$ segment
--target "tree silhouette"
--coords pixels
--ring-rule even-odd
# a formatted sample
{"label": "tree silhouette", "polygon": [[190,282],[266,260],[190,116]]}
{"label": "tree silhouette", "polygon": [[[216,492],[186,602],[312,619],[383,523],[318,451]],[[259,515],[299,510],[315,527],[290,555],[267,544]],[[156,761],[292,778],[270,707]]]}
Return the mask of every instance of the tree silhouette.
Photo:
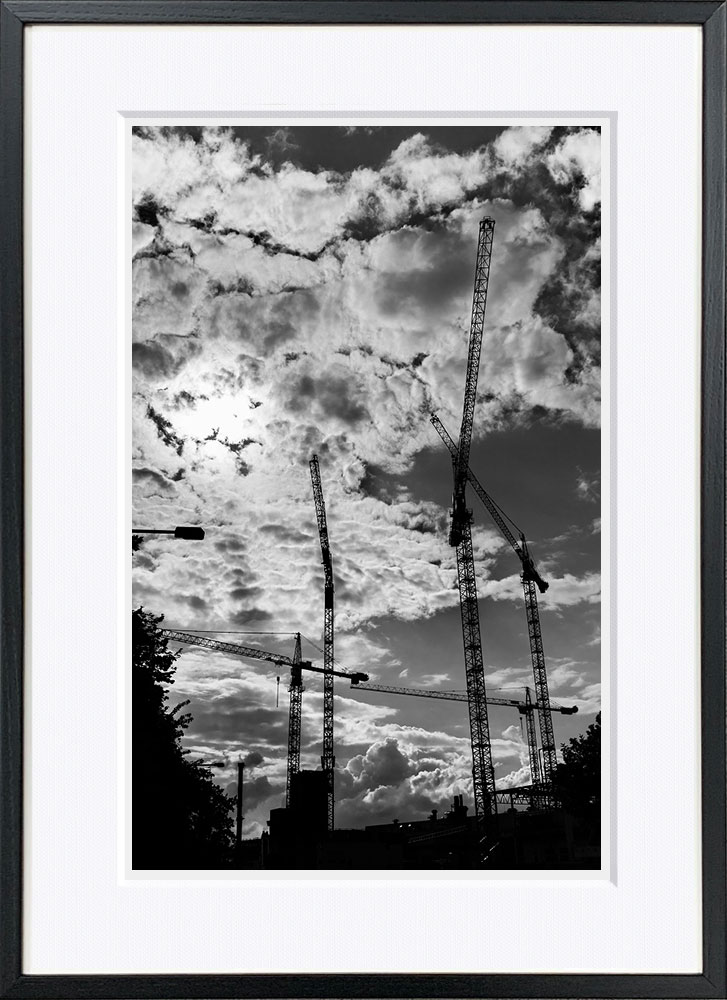
{"label": "tree silhouette", "polygon": [[188,702],[169,708],[168,686],[173,684],[178,654],[171,651],[157,627],[163,616],[156,617],[139,608],[132,613],[132,862],[134,869],[159,869],[224,868],[233,866],[234,839],[230,817],[236,800],[228,798],[205,769],[188,760],[181,745],[181,739],[193,716],[180,713]]}
{"label": "tree silhouette", "polygon": [[600,837],[601,789],[601,716],[599,712],[593,724],[589,726],[585,734],[577,736],[561,746],[564,762],[558,765],[555,778],[556,791],[564,808],[576,817],[584,834],[592,840]]}

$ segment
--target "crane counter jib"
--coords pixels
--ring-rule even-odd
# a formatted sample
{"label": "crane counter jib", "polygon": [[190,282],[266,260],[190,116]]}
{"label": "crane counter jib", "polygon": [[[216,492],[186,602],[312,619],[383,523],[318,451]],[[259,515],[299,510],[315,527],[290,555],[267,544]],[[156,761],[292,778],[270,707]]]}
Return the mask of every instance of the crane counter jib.
{"label": "crane counter jib", "polygon": [[[166,639],[230,654],[244,658],[258,659],[281,666],[297,666],[302,670],[324,674],[324,668],[315,666],[311,661],[305,661],[295,664],[293,658],[282,654],[227,642],[178,630],[162,629],[159,633]],[[369,675],[363,672],[334,669],[333,676],[346,679],[354,683],[365,682],[369,681]]]}

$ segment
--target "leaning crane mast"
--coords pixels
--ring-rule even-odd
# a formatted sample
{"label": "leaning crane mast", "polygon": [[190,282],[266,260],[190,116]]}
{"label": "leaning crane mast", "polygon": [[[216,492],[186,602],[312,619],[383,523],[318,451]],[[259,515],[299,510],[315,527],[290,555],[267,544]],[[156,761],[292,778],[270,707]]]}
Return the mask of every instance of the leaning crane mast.
{"label": "leaning crane mast", "polygon": [[467,508],[465,495],[479,367],[495,220],[486,217],[480,222],[462,420],[458,447],[453,458],[454,480],[451,527],[449,541],[456,551],[472,752],[474,801],[476,816],[482,832],[481,842],[488,840],[488,818],[496,813],[495,783],[489,731],[474,559],[471,532],[471,513]]}
{"label": "leaning crane mast", "polygon": [[[542,706],[538,712],[543,756],[543,778],[550,805],[554,803],[553,790],[557,766],[556,750],[549,699],[546,667],[544,654],[535,580],[527,572],[523,572],[522,577],[527,622],[536,697],[537,702]],[[523,546],[527,557],[527,549],[523,538]]]}
{"label": "leaning crane mast", "polygon": [[326,776],[327,796],[328,830],[332,832],[334,825],[334,779],[335,763],[333,733],[334,728],[333,711],[334,687],[333,683],[334,655],[334,590],[332,565],[328,535],[325,504],[323,496],[319,465],[317,455],[309,462],[324,571],[324,694],[323,717],[323,750],[321,761],[323,771]]}
{"label": "leaning crane mast", "polygon": [[[546,666],[541,631],[537,592],[546,593],[549,584],[544,581],[536,569],[524,535],[516,538],[496,503],[483,488],[468,466],[465,473],[471,485],[521,562],[522,570],[521,574],[527,623],[543,757],[543,770],[542,779],[545,786],[547,804],[553,805],[553,784],[557,764],[555,743],[549,697]],[[457,455],[457,446],[438,417],[432,414],[431,421],[450,452],[454,462]]]}
{"label": "leaning crane mast", "polygon": [[526,687],[526,695],[525,710],[520,713],[525,716],[526,732],[532,785],[538,788],[541,784],[539,757],[535,728],[533,722],[533,706],[531,698],[530,689]]}
{"label": "leaning crane mast", "polygon": [[287,762],[286,807],[291,808],[291,793],[294,776],[300,771],[301,722],[302,712],[302,695],[303,691],[301,659],[301,635],[297,632],[290,678],[289,699],[288,757]]}

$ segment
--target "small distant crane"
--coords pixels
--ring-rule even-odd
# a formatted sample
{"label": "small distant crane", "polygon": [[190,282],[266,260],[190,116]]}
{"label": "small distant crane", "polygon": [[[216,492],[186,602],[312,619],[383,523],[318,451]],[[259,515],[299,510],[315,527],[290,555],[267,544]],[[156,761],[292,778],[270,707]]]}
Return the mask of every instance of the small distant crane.
{"label": "small distant crane", "polygon": [[[535,709],[541,706],[532,700],[530,690],[526,686],[524,703],[516,699],[487,696],[487,705],[515,707],[525,720],[532,786],[541,786],[539,753],[533,718]],[[426,688],[391,686],[370,682],[351,681],[352,690],[378,692],[409,696],[465,702],[469,699],[466,691]],[[578,706],[565,706],[549,703],[549,708],[564,715],[570,715],[578,712]]]}
{"label": "small distant crane", "polygon": [[[293,657],[216,639],[203,635],[177,630],[161,629],[160,634],[169,640],[215,650],[240,657],[256,659],[291,668],[286,801],[286,806],[290,805],[292,777],[300,770],[301,717],[302,707],[302,670],[326,674],[325,668],[321,668],[301,659],[301,635],[297,632]],[[344,678],[356,684],[368,681],[369,677],[366,673],[331,668],[329,672],[331,676]]]}
{"label": "small distant crane", "polygon": [[[557,764],[555,741],[550,708],[546,667],[543,646],[537,595],[537,590],[544,594],[550,585],[542,579],[535,566],[523,532],[517,539],[506,520],[504,513],[478,481],[468,465],[465,470],[466,477],[520,561],[522,569],[521,577],[524,596],[535,691],[539,709],[538,713],[543,754],[543,781],[546,800],[553,804],[552,786]],[[458,455],[457,446],[438,417],[432,414],[430,420],[454,458]]]}

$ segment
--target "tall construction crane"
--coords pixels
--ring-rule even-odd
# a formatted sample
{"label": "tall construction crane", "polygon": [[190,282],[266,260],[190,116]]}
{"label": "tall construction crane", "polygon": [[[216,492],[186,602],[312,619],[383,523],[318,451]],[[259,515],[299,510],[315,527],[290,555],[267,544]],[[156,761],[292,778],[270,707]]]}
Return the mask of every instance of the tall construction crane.
{"label": "tall construction crane", "polygon": [[[525,703],[516,699],[486,696],[487,705],[515,707],[525,720],[532,785],[539,785],[541,781],[539,755],[533,719],[535,709],[540,707],[537,702],[532,702],[530,691],[526,686]],[[369,682],[352,681],[352,690],[377,692],[463,702],[469,699],[466,691],[427,688],[405,687],[385,685]],[[568,715],[578,713],[578,706],[563,706],[549,703],[549,710]]]}
{"label": "tall construction crane", "polygon": [[[237,656],[262,660],[291,668],[288,746],[286,800],[286,806],[290,805],[292,777],[300,770],[300,754],[302,699],[302,670],[325,674],[325,670],[301,659],[300,633],[297,633],[293,658],[280,654],[216,639],[202,635],[178,630],[162,629],[159,634],[170,640],[211,649]],[[362,672],[353,672],[340,669],[330,669],[331,677],[339,677],[347,679],[353,684],[369,681],[368,675]]]}
{"label": "tall construction crane", "polygon": [[[519,558],[522,568],[521,577],[523,588],[535,691],[537,703],[541,743],[543,752],[543,780],[548,801],[553,804],[552,789],[557,763],[555,742],[549,700],[547,676],[537,596],[537,592],[546,593],[549,584],[543,580],[535,567],[523,532],[516,538],[500,508],[480,484],[468,465],[465,470],[465,475],[505,538]],[[438,417],[432,414],[431,421],[455,460],[457,456],[457,446]]]}
{"label": "tall construction crane", "polygon": [[[526,723],[526,735],[528,747],[531,776],[531,782],[534,787],[542,788],[542,783],[540,761],[534,724],[534,718],[533,705],[530,694],[530,689],[526,687],[526,707],[523,713]],[[546,807],[551,803],[547,797],[544,803]],[[551,708],[555,710],[554,706],[549,706],[549,711]],[[573,707],[577,712],[577,706]]]}
{"label": "tall construction crane", "polygon": [[480,221],[462,419],[458,446],[453,457],[454,483],[449,543],[456,548],[456,553],[472,752],[474,802],[479,831],[480,855],[484,859],[492,847],[490,834],[491,820],[497,810],[485,688],[484,667],[481,644],[475,570],[471,532],[471,514],[466,505],[466,488],[486,302],[495,222],[491,217]]}
{"label": "tall construction crane", "polygon": [[326,512],[322,488],[318,458],[315,454],[309,463],[324,571],[324,655],[323,706],[323,741],[321,762],[323,771],[326,776],[327,798],[327,824],[329,832],[334,829],[334,779],[335,767],[334,744],[333,689],[334,641],[334,589],[332,563],[328,535]]}
{"label": "tall construction crane", "polygon": [[286,809],[291,807],[291,792],[294,776],[300,771],[300,754],[302,711],[302,695],[304,690],[302,680],[301,635],[297,632],[293,660],[290,674],[289,701],[288,747],[286,788]]}

